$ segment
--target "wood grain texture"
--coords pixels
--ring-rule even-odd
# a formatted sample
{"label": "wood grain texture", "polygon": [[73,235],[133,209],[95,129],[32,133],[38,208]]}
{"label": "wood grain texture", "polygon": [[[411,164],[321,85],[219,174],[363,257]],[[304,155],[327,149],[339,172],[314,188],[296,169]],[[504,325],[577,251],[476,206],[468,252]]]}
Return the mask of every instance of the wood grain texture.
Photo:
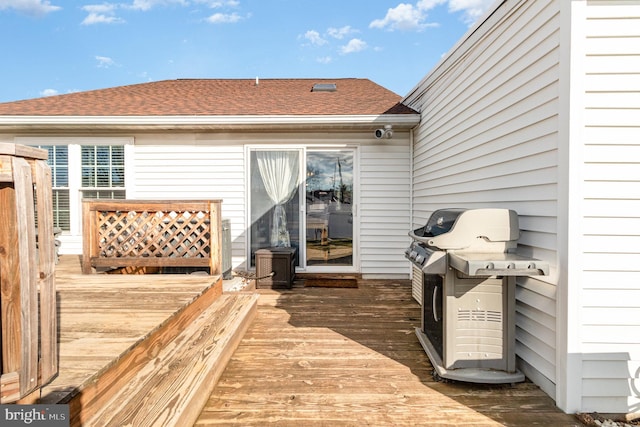
{"label": "wood grain texture", "polygon": [[85,416],[100,407],[115,389],[130,377],[128,369],[143,365],[155,355],[174,337],[191,322],[223,292],[219,277],[190,275],[111,275],[101,274],[81,275],[81,257],[65,255],[61,257],[56,269],[56,284],[58,297],[59,351],[59,375],[43,389],[40,403],[69,403],[72,416],[78,417],[81,411],[86,411]]}
{"label": "wood grain texture", "polygon": [[86,199],[82,201],[83,221],[83,273],[89,274],[97,267],[110,267],[208,266],[211,275],[219,275],[221,271],[221,200],[202,201],[188,200],[96,200]]}
{"label": "wood grain texture", "polygon": [[51,170],[44,159],[34,162],[36,189],[36,206],[38,222],[38,264],[37,284],[39,292],[40,322],[40,384],[47,384],[58,372],[57,335],[57,326],[55,276],[55,262],[56,262],[53,219],[53,199],[51,183]]}
{"label": "wood grain texture", "polygon": [[289,291],[261,290],[257,317],[249,329],[211,395],[195,426],[344,426],[533,426],[579,426],[573,417],[558,410],[551,399],[534,384],[526,382],[511,386],[435,382],[432,377],[432,368],[414,333],[414,328],[420,325],[420,308],[411,295],[411,282],[360,280],[358,289],[295,287]]}
{"label": "wood grain texture", "polygon": [[104,405],[96,416],[84,423],[85,426],[117,426],[130,425],[139,427],[148,426],[168,427],[173,426],[179,427],[192,425],[248,326],[256,312],[257,294],[224,294],[205,310],[172,341],[165,346],[139,370],[137,374],[121,388],[108,404]]}

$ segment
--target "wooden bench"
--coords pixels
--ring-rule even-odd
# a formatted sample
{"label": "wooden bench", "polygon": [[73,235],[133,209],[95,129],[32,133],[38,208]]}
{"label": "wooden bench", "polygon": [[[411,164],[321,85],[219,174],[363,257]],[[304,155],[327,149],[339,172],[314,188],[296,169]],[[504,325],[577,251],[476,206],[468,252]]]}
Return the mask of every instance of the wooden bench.
{"label": "wooden bench", "polygon": [[82,426],[120,426],[129,425],[139,427],[153,426],[164,427],[181,427],[193,425],[236,348],[254,317],[257,310],[258,293],[225,293],[220,296],[170,342],[158,350],[158,354],[150,358],[126,384],[122,387],[89,419],[84,421]]}

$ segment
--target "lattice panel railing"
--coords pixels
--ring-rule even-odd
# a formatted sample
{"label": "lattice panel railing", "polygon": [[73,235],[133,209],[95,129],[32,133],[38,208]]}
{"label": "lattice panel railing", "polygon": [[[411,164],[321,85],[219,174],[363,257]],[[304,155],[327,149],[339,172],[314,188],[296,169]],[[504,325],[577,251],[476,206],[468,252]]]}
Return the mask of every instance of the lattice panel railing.
{"label": "lattice panel railing", "polygon": [[107,212],[98,212],[98,225],[100,256],[107,257],[208,257],[209,253],[210,225],[207,212],[178,212],[174,211],[166,212]]}
{"label": "lattice panel railing", "polygon": [[[86,200],[84,204],[85,226],[91,230],[88,235],[85,229],[84,252],[90,261],[89,269],[100,266],[212,266],[211,270],[219,271],[220,255],[220,201],[168,201]],[[83,259],[83,271],[85,266]]]}

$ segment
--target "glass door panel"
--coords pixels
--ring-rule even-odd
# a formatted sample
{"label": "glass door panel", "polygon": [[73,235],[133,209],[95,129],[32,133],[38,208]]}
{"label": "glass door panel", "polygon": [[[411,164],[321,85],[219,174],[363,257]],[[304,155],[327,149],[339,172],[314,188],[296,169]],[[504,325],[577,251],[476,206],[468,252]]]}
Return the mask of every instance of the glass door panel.
{"label": "glass door panel", "polygon": [[271,247],[294,247],[298,249],[297,258],[300,251],[300,164],[301,150],[251,150],[250,155],[250,246],[250,266],[255,268],[255,252],[259,249]]}
{"label": "glass door panel", "polygon": [[354,255],[353,234],[353,222],[354,154],[353,150],[315,151],[308,150],[306,157],[306,265],[310,267],[319,266],[353,266]]}

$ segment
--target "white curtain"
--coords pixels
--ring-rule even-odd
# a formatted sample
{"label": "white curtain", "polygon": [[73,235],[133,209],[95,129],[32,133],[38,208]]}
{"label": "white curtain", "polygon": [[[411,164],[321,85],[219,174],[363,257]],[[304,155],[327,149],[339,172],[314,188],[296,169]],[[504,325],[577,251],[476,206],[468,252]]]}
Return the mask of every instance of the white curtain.
{"label": "white curtain", "polygon": [[298,185],[299,165],[299,153],[296,151],[257,151],[256,156],[259,170],[268,195],[275,205],[270,240],[271,247],[291,247],[290,239],[287,227],[286,212],[284,206],[293,196]]}

